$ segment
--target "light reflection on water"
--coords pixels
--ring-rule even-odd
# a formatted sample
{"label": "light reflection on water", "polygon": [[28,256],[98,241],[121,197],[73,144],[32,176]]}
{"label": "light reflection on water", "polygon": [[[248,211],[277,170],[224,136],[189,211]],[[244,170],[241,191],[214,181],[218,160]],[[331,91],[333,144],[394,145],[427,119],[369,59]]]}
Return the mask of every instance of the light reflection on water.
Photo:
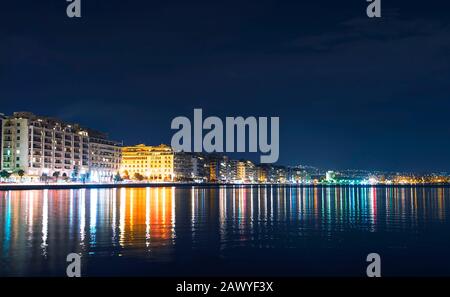
{"label": "light reflection on water", "polygon": [[[286,266],[280,253],[289,253],[289,261],[303,263],[302,255],[319,258],[321,251],[336,248],[350,260],[351,253],[365,252],[376,247],[395,257],[399,254],[409,250],[413,254],[428,248],[432,249],[436,243],[443,249],[450,247],[449,241],[440,237],[448,236],[439,232],[449,228],[448,216],[450,193],[447,187],[429,187],[297,187],[254,186],[250,187],[177,187],[19,191],[0,192],[0,222],[1,260],[0,275],[64,275],[66,254],[73,252],[81,253],[85,262],[94,274],[108,274],[108,267],[94,260],[119,258],[146,264],[158,263],[174,265],[193,259],[203,271],[216,272],[225,261],[230,269],[242,266],[241,252],[248,261],[262,259],[268,266],[266,271],[276,272],[286,267],[284,272],[290,275],[300,273]],[[124,274],[146,274],[146,271],[132,270],[118,265]],[[152,270],[151,275],[158,275],[158,270]],[[251,265],[247,265],[248,273],[252,273]],[[436,273],[449,273],[439,269]]]}

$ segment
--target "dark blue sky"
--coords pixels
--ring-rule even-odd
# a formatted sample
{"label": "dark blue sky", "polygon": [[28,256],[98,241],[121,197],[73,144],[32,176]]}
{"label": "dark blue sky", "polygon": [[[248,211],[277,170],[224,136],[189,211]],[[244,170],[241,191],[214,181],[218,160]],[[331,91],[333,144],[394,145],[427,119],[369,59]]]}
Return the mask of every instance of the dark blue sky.
{"label": "dark blue sky", "polygon": [[222,1],[82,0],[82,19],[69,19],[65,14],[66,0],[38,0],[2,1],[0,9],[0,112],[9,113],[19,110],[27,110],[76,122],[108,132],[111,137],[129,144],[144,143],[150,144],[169,143],[173,132],[169,129],[172,118],[181,115],[192,117],[194,108],[203,108],[205,115],[232,116],[280,116],[280,164],[307,164],[329,168],[349,168],[399,170],[450,170],[450,3],[446,1],[382,1],[382,19],[368,19],[365,14],[366,0],[318,1]]}

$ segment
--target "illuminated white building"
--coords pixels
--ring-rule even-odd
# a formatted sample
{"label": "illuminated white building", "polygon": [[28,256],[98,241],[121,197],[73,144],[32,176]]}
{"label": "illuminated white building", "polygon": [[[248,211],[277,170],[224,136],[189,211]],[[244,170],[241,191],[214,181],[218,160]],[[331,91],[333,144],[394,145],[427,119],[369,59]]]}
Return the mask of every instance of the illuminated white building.
{"label": "illuminated white building", "polygon": [[336,173],[333,171],[327,171],[326,174],[326,181],[330,182],[335,181],[336,177]]}
{"label": "illuminated white building", "polygon": [[74,177],[97,181],[109,181],[119,169],[121,156],[120,143],[108,140],[105,134],[91,130],[82,128],[76,124],[71,125],[54,118],[41,117],[28,112],[16,112],[11,116],[7,116],[2,122],[1,145],[2,149],[1,160],[1,168],[13,173],[23,169],[28,178],[39,178],[43,176]]}
{"label": "illuminated white building", "polygon": [[90,179],[93,181],[99,181],[108,182],[113,181],[114,175],[119,173],[121,162],[121,143],[106,139],[108,138],[106,134],[97,131],[87,130],[89,137],[89,154],[90,158],[89,165]]}

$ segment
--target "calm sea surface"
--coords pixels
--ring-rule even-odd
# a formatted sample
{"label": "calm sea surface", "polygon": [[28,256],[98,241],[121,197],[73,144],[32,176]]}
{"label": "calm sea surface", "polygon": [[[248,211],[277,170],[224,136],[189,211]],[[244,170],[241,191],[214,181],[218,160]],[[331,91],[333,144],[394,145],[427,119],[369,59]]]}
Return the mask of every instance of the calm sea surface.
{"label": "calm sea surface", "polygon": [[82,254],[82,276],[284,276],[366,276],[366,256],[373,252],[380,253],[382,275],[407,276],[450,275],[450,187],[280,187],[274,186],[218,187],[168,187],[101,189],[0,191],[0,276],[65,276],[67,254],[76,252]]}

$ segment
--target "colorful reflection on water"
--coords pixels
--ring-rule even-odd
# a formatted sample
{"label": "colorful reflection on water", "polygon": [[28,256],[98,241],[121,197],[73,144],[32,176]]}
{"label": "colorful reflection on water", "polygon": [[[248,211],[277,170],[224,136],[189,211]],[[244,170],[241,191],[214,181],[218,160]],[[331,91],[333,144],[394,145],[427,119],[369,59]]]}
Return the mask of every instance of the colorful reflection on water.
{"label": "colorful reflection on water", "polygon": [[[434,266],[433,274],[450,274],[447,264],[450,260],[444,251],[450,247],[448,236],[450,189],[445,187],[283,187],[269,186],[231,187],[179,187],[21,191],[0,192],[0,224],[1,260],[0,275],[65,275],[65,257],[73,251],[82,254],[84,273],[90,275],[168,275],[254,273],[277,275],[362,275],[365,271],[364,254],[374,251],[381,251],[396,264],[391,267],[391,273],[428,275],[428,262],[441,257],[441,266]],[[408,261],[408,257],[422,256],[415,270],[401,268],[404,261]],[[321,258],[329,263],[321,263]],[[345,267],[338,267],[345,262]]]}

